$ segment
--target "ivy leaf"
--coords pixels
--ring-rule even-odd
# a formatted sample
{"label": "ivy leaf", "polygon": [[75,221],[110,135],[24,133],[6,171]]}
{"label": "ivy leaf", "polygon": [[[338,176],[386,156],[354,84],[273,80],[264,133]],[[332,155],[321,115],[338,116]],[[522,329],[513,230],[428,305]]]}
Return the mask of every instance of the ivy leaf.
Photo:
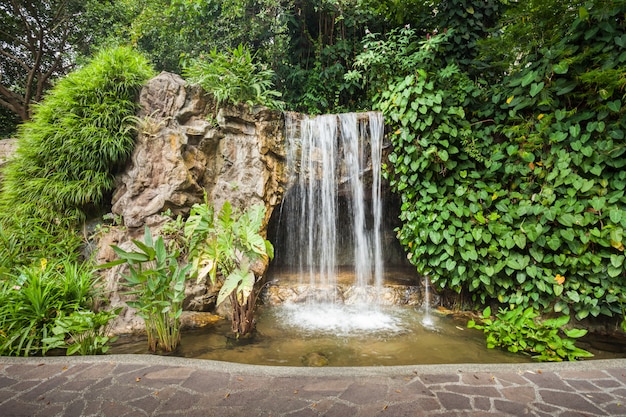
{"label": "ivy leaf", "polygon": [[577,138],[579,136],[581,132],[581,128],[579,124],[576,124],[569,127],[569,132],[570,134],[573,138]]}
{"label": "ivy leaf", "polygon": [[618,100],[611,101],[607,103],[607,107],[612,111],[616,113],[617,113],[620,111],[621,107],[621,102],[618,98]]}
{"label": "ivy leaf", "polygon": [[558,217],[558,222],[567,227],[572,227],[575,221],[575,217],[570,213],[565,213]]}
{"label": "ivy leaf", "polygon": [[561,61],[553,66],[553,70],[556,74],[560,74],[560,75],[568,73],[569,65],[566,61]]}
{"label": "ivy leaf", "polygon": [[535,97],[544,87],[544,82],[539,82],[541,83],[534,83],[531,85],[530,94],[531,97]]}
{"label": "ivy leaf", "polygon": [[622,218],[622,210],[616,209],[618,208],[614,208],[609,212],[610,220],[615,224],[619,224]]}
{"label": "ivy leaf", "polygon": [[569,292],[568,290],[566,294],[570,300],[571,301],[575,303],[576,303],[580,302],[580,295],[577,291],[571,290]]}
{"label": "ivy leaf", "polygon": [[610,258],[611,263],[614,268],[619,268],[623,265],[624,261],[624,255],[620,255],[612,254]]}
{"label": "ivy leaf", "polygon": [[429,236],[432,242],[436,245],[440,244],[443,240],[443,238],[442,234],[437,231],[432,230],[429,232]]}
{"label": "ivy leaf", "polygon": [[515,270],[524,270],[528,265],[530,260],[530,256],[522,256],[521,254],[515,253],[514,253],[507,259],[506,264],[509,267]]}
{"label": "ivy leaf", "polygon": [[520,249],[524,249],[526,245],[526,235],[525,235],[521,233],[516,233],[513,237],[515,243]]}
{"label": "ivy leaf", "polygon": [[579,338],[587,334],[588,331],[585,329],[563,329],[563,330],[567,337],[574,338]]}

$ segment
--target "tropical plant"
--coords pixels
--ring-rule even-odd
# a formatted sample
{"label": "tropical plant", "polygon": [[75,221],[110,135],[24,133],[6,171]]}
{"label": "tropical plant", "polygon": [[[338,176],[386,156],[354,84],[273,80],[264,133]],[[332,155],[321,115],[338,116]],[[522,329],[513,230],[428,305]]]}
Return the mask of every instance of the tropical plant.
{"label": "tropical plant", "polygon": [[188,78],[189,82],[198,84],[206,91],[214,96],[218,103],[245,103],[251,105],[258,104],[278,108],[283,105],[277,99],[282,94],[272,89],[274,72],[262,64],[256,63],[254,57],[249,50],[241,44],[236,49],[230,49],[226,52],[218,52],[215,47],[206,55],[190,60],[184,69],[184,75]]}
{"label": "tropical plant", "polygon": [[176,350],[180,341],[180,319],[182,312],[182,304],[184,297],[186,276],[192,265],[181,267],[178,262],[178,251],[168,253],[162,235],[154,239],[148,227],[145,227],[144,242],[136,240],[132,241],[138,250],[133,251],[126,251],[117,246],[113,245],[113,249],[120,259],[106,264],[101,267],[111,267],[125,263],[129,269],[129,275],[123,275],[129,288],[128,294],[136,297],[126,303],[137,310],[137,314],[145,321],[149,350],[155,352],[159,349],[168,352]]}
{"label": "tropical plant", "polygon": [[[49,262],[43,257],[38,264],[16,268],[18,275],[8,275],[0,281],[0,353],[6,355],[29,356],[35,354],[46,354],[48,350],[54,347],[47,340],[55,334],[56,320],[76,314],[97,314],[91,312],[99,298],[95,290],[96,278],[93,270],[86,262],[79,266],[68,262]],[[98,322],[92,323],[102,328],[117,312],[98,312]],[[56,336],[63,341],[70,335],[56,330]],[[100,338],[100,348],[102,349],[107,341]]]}
{"label": "tropical plant", "polygon": [[18,213],[13,213],[11,221],[4,225],[0,222],[0,280],[3,274],[7,274],[20,266],[28,266],[42,258],[61,259],[71,262],[78,262],[79,252],[82,242],[81,237],[75,233],[72,227],[62,228],[57,225],[52,225],[40,219],[21,218]]}
{"label": "tropical plant", "polygon": [[[491,308],[487,307],[483,312],[481,324],[477,324],[473,319],[468,322],[468,327],[483,330],[486,335],[487,347],[491,349],[497,347],[505,348],[509,351],[515,353],[520,352],[533,355],[533,359],[540,361],[558,361],[567,360],[574,361],[580,358],[587,358],[595,356],[587,351],[576,347],[574,339],[580,338],[586,334],[588,330],[580,329],[568,329],[563,327],[568,324],[570,317],[565,315],[559,317],[541,321],[537,320],[539,313],[532,308],[518,307],[508,309],[500,309],[494,320],[491,316]],[[562,331],[566,337],[561,336]]]}
{"label": "tropical plant", "polygon": [[214,285],[218,282],[218,271],[221,276],[221,287],[217,300],[217,306],[229,298],[232,305],[232,329],[238,337],[248,334],[254,329],[254,311],[256,299],[254,288],[256,278],[251,268],[252,264],[257,261],[267,262],[273,258],[273,245],[259,234],[266,209],[261,205],[255,205],[242,214],[234,210],[229,202],[225,202],[217,216],[212,206],[206,200],[204,204],[195,204],[185,224],[185,235],[189,243],[189,254],[192,265],[192,272],[200,282],[209,278]]}

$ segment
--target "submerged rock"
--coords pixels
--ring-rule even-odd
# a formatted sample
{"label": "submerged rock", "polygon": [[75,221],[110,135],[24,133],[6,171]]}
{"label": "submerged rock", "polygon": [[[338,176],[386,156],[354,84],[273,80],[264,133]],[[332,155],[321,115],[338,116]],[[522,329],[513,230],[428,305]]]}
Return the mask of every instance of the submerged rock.
{"label": "submerged rock", "polygon": [[325,354],[318,352],[311,352],[302,357],[302,362],[303,366],[312,367],[323,367],[328,365],[329,361]]}

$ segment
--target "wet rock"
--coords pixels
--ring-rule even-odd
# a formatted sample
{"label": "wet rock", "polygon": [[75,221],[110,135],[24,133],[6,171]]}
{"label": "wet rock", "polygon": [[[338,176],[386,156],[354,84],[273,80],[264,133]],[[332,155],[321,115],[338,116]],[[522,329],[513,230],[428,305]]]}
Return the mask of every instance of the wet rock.
{"label": "wet rock", "polygon": [[348,285],[339,285],[332,287],[317,288],[307,285],[295,284],[287,282],[272,282],[266,285],[261,295],[262,301],[268,305],[278,305],[284,303],[301,303],[309,301],[321,301],[332,299],[350,305],[362,303],[378,303],[382,305],[401,305],[420,306],[423,302],[423,292],[421,286],[414,286],[394,284],[384,284],[382,288],[371,286],[360,288]]}
{"label": "wet rock", "polygon": [[207,327],[215,324],[223,319],[223,317],[212,313],[206,312],[191,312],[185,311],[181,316],[181,329],[198,329]]}

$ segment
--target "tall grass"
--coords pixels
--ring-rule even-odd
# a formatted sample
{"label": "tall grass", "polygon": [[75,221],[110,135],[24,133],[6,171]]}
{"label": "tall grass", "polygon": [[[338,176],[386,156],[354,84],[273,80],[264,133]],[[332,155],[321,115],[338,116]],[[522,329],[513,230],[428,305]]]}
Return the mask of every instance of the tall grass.
{"label": "tall grass", "polygon": [[[88,263],[78,264],[74,262],[49,260],[42,258],[39,263],[15,268],[13,273],[0,280],[0,355],[30,356],[37,354],[45,354],[50,347],[45,341],[53,336],[59,320],[76,315],[89,314],[99,300],[97,277],[92,266]],[[105,313],[104,317],[107,322],[117,313]],[[67,336],[62,334],[61,341]]]}
{"label": "tall grass", "polygon": [[147,60],[131,48],[117,47],[102,50],[85,66],[60,80],[43,101],[35,107],[33,119],[19,127],[17,155],[3,168],[0,192],[0,354],[17,355],[45,354],[49,348],[64,347],[69,334],[75,344],[68,347],[68,352],[102,352],[108,340],[101,330],[117,312],[92,313],[95,304],[93,268],[80,257],[81,240],[77,226],[90,214],[103,206],[114,185],[114,177],[133,151],[138,91],[153,72]]}
{"label": "tall grass", "polygon": [[28,218],[46,222],[63,227],[80,222],[92,211],[105,203],[105,198],[113,189],[115,175],[127,160],[134,146],[134,132],[137,95],[141,87],[153,73],[147,59],[129,47],[116,47],[102,50],[86,65],[60,80],[42,102],[36,106],[32,120],[22,125],[18,132],[18,146],[15,157],[4,169],[2,187],[0,193],[0,222],[12,224],[16,212],[21,219]]}

